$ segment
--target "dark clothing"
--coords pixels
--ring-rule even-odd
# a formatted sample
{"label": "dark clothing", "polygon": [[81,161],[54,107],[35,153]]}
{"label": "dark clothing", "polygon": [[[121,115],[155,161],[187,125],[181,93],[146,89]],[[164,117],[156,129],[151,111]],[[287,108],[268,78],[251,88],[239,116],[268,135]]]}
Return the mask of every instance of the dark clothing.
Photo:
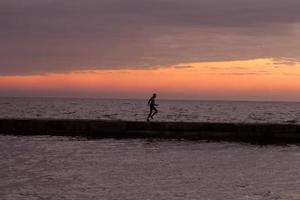
{"label": "dark clothing", "polygon": [[153,117],[158,111],[156,108],[157,104],[155,104],[155,96],[153,96],[149,99],[148,104],[150,106],[150,110],[149,114],[147,118],[147,120],[148,122],[150,117],[151,118],[153,119]]}
{"label": "dark clothing", "polygon": [[151,113],[154,109],[155,112],[158,112],[155,106],[156,105],[151,105],[150,103],[150,111]]}
{"label": "dark clothing", "polygon": [[150,105],[150,107],[155,107],[156,106],[154,97],[151,97],[148,102],[148,105]]}

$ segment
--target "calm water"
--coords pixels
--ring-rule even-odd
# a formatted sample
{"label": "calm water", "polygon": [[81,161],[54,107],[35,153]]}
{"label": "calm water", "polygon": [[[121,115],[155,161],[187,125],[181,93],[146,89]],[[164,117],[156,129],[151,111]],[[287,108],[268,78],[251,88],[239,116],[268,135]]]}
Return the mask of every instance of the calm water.
{"label": "calm water", "polygon": [[[230,143],[212,143],[171,140],[91,140],[63,137],[21,137],[0,135],[0,200],[38,200],[42,199],[65,200],[107,200],[153,200],[188,199],[217,200],[300,200],[300,146],[293,145],[285,146],[258,146],[246,144]],[[88,99],[30,98],[0,98],[0,118],[76,118],[126,120],[145,120],[148,110],[145,100],[110,100]],[[193,101],[172,101],[160,100],[159,113],[155,120],[164,121],[190,121],[233,122],[300,123],[300,103],[233,102]]]}
{"label": "calm water", "polygon": [[300,200],[300,146],[260,146],[232,143],[209,143],[184,141],[134,140],[90,140],[60,137],[26,137],[0,136],[0,199],[7,200],[20,200],[53,199],[80,200],[84,199],[91,200],[101,199],[106,200],[139,200],[143,199],[164,200],[175,199],[232,200]]}
{"label": "calm water", "polygon": [[[3,118],[56,118],[74,118],[97,119],[128,120],[145,120],[148,113],[147,100],[114,100],[92,99],[74,99],[52,98],[0,98],[0,117]],[[155,120],[164,121],[194,121],[217,122],[262,122],[267,123],[271,122],[280,123],[300,123],[300,103],[261,102],[238,102],[206,101],[177,101],[163,100],[157,99],[159,112]]]}

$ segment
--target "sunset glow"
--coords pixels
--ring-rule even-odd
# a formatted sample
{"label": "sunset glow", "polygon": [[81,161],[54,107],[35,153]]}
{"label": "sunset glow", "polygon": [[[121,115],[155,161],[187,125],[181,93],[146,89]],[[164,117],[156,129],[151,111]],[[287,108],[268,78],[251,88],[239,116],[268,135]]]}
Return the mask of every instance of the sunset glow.
{"label": "sunset glow", "polygon": [[151,1],[137,0],[52,0],[48,1],[32,0],[21,1],[13,0],[1,0],[0,5],[3,14],[0,21],[1,30],[0,67],[0,96],[9,97],[57,97],[146,98],[153,92],[160,93],[159,98],[188,99],[234,100],[300,101],[300,56],[300,11],[299,13],[300,1],[292,0],[246,0],[242,1],[234,0],[155,0]]}
{"label": "sunset glow", "polygon": [[152,69],[140,70],[129,69],[113,70],[78,71],[67,73],[57,73],[42,75],[12,76],[2,76],[0,79],[0,90],[8,89],[11,90],[26,91],[30,94],[35,94],[35,91],[45,91],[49,92],[49,96],[65,93],[67,96],[70,91],[82,97],[89,95],[100,97],[107,95],[123,98],[137,97],[142,98],[144,94],[151,93],[155,91],[159,93],[165,98],[180,98],[197,99],[201,98],[226,99],[227,97],[238,99],[265,99],[267,94],[270,98],[280,100],[286,98],[285,94],[290,96],[289,100],[299,100],[300,96],[297,92],[300,91],[300,65],[296,63],[288,64],[283,61],[276,61],[273,59],[257,59],[253,60],[192,63],[182,64],[171,66],[156,67]]}

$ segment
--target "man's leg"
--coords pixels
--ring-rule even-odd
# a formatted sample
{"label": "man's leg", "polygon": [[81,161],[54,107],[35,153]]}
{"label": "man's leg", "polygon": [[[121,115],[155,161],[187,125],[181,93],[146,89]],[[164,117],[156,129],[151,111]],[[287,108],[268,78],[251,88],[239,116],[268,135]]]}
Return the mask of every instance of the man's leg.
{"label": "man's leg", "polygon": [[152,120],[153,118],[153,117],[156,113],[157,115],[158,110],[154,107],[153,108],[154,112],[153,113],[151,116]]}
{"label": "man's leg", "polygon": [[147,118],[147,120],[148,122],[150,117],[151,117],[153,109],[152,111],[152,108],[150,108],[150,110],[149,114]]}

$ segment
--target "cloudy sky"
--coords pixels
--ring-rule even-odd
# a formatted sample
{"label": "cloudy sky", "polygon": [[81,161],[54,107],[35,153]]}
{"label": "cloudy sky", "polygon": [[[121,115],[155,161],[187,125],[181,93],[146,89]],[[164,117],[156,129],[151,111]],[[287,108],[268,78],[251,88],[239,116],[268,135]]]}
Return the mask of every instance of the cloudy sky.
{"label": "cloudy sky", "polygon": [[[161,92],[167,98],[196,98],[262,100],[300,100],[299,90],[300,86],[300,39],[300,1],[293,0],[101,0],[0,0],[0,91],[1,96],[73,96],[85,96],[140,97],[154,90]],[[251,81],[247,84],[238,88],[231,88],[246,78]],[[137,79],[137,75],[157,83],[147,85],[141,80]],[[176,70],[175,78],[171,80],[164,78],[172,74]],[[162,69],[165,76],[157,79],[158,74]],[[233,77],[235,82],[229,83],[223,81]],[[260,86],[269,88],[267,92],[259,90]],[[189,72],[194,73],[194,79],[185,74]],[[71,79],[76,81],[68,83],[68,88],[62,87]],[[212,89],[208,84],[220,85]],[[132,82],[131,87],[121,87]],[[268,80],[268,82],[261,82],[256,79]],[[177,83],[184,80],[185,86]],[[102,88],[105,79],[107,86]],[[92,76],[96,80],[90,83]],[[184,90],[190,86],[190,91]],[[135,85],[142,85],[141,89]],[[214,83],[208,83],[213,79]]]}

